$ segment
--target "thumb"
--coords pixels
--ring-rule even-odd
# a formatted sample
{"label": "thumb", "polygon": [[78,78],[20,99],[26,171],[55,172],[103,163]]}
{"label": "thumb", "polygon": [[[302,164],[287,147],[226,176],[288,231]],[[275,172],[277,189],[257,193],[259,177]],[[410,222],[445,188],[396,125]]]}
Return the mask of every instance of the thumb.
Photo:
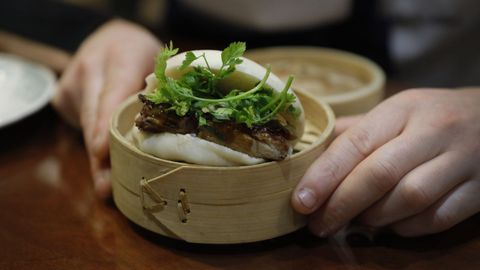
{"label": "thumb", "polygon": [[100,96],[97,113],[97,118],[95,130],[95,137],[90,154],[90,159],[92,163],[92,171],[94,178],[96,192],[101,196],[109,193],[111,186],[110,179],[109,144],[109,123],[111,115],[117,106],[124,100],[131,95],[141,90],[145,76],[152,67],[139,69],[134,66],[129,66],[121,65],[119,66],[111,66],[107,73],[107,80]]}
{"label": "thumb", "polygon": [[[409,109],[399,110],[387,104],[376,108],[366,115],[362,116],[347,117],[338,121],[337,132],[344,132],[337,137],[310,167],[300,181],[292,195],[291,202],[294,209],[303,214],[311,214],[321,207],[330,197],[338,186],[345,178],[362,160],[376,149],[399,134],[405,125]],[[385,114],[392,117],[385,118]]]}

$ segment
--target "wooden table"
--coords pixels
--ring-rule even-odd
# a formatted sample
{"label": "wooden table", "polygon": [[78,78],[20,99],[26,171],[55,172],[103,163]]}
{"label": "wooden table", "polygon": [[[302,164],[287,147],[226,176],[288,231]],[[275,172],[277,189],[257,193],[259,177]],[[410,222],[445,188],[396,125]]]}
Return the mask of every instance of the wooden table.
{"label": "wooden table", "polygon": [[19,123],[0,130],[0,269],[223,269],[453,269],[480,269],[480,216],[474,217],[447,232],[422,238],[406,239],[391,235],[377,235],[373,242],[358,236],[347,237],[347,245],[341,246],[331,239],[319,239],[302,230],[279,238],[257,243],[225,246],[190,244],[162,237],[144,230],[130,222],[120,213],[111,200],[102,200],[95,197],[86,154],[80,133],[64,124],[50,107]]}

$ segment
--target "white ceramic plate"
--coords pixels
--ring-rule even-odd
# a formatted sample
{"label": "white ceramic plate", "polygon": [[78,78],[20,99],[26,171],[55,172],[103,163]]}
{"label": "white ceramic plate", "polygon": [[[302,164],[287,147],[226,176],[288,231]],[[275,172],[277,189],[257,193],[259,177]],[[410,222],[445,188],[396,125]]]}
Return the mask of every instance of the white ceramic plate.
{"label": "white ceramic plate", "polygon": [[43,66],[28,61],[16,56],[8,54],[0,53],[0,128],[4,127],[20,120],[38,111],[46,105],[53,96],[56,80],[54,73],[49,69]]}

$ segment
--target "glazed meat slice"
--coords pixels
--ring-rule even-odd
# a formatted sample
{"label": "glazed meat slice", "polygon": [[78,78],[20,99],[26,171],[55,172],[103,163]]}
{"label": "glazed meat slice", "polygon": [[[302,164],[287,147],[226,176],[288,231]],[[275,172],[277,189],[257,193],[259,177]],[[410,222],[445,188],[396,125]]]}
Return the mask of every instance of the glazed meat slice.
{"label": "glazed meat slice", "polygon": [[269,160],[283,160],[290,153],[291,149],[286,138],[279,134],[276,134],[265,128],[248,129],[246,126],[237,124],[231,121],[227,122],[217,123],[212,121],[208,121],[208,125],[199,127],[198,137],[230,148],[237,151],[248,154],[248,155]]}
{"label": "glazed meat slice", "polygon": [[141,130],[148,132],[155,133],[168,132],[172,133],[189,134],[197,132],[197,119],[193,116],[189,115],[182,117],[178,116],[175,112],[168,111],[166,105],[157,105],[149,101],[144,95],[140,94],[139,97],[143,104],[139,117],[135,121],[135,125]]}
{"label": "glazed meat slice", "polygon": [[185,134],[194,134],[200,138],[225,146],[232,149],[252,156],[269,160],[283,160],[290,154],[291,150],[288,140],[294,139],[292,133],[277,120],[272,120],[264,125],[250,128],[243,124],[239,124],[232,121],[218,122],[213,121],[207,116],[207,125],[198,126],[198,121],[194,115],[187,115],[183,117],[178,116],[175,112],[168,111],[166,106],[158,105],[151,102],[143,95],[139,95],[140,99],[144,105],[139,116],[135,122],[136,126],[141,130],[152,133],[158,133],[165,132]]}

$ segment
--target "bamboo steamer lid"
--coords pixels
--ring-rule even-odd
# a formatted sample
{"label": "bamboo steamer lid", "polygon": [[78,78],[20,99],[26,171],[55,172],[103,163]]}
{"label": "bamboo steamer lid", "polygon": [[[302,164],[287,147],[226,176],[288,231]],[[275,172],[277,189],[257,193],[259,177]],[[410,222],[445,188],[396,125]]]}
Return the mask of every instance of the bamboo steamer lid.
{"label": "bamboo steamer lid", "polygon": [[296,153],[282,162],[269,162],[252,166],[224,167],[203,166],[164,160],[142,152],[135,147],[128,139],[128,133],[133,124],[135,115],[140,111],[141,105],[136,96],[129,97],[114,113],[110,127],[111,139],[110,152],[112,167],[113,198],[120,211],[133,222],[147,229],[165,236],[195,243],[223,244],[253,242],[272,238],[289,233],[306,225],[306,218],[294,211],[290,205],[291,192],[309,166],[325,149],[332,138],[334,126],[334,114],[328,105],[312,97],[308,93],[296,92],[305,110],[305,133],[296,147]]}
{"label": "bamboo steamer lid", "polygon": [[293,88],[301,89],[328,103],[337,116],[341,116],[365,113],[378,104],[384,97],[385,74],[379,66],[368,59],[358,55],[339,50],[317,47],[273,47],[248,50],[244,56],[262,65],[271,64],[272,72],[283,80],[292,73],[295,77]]}

